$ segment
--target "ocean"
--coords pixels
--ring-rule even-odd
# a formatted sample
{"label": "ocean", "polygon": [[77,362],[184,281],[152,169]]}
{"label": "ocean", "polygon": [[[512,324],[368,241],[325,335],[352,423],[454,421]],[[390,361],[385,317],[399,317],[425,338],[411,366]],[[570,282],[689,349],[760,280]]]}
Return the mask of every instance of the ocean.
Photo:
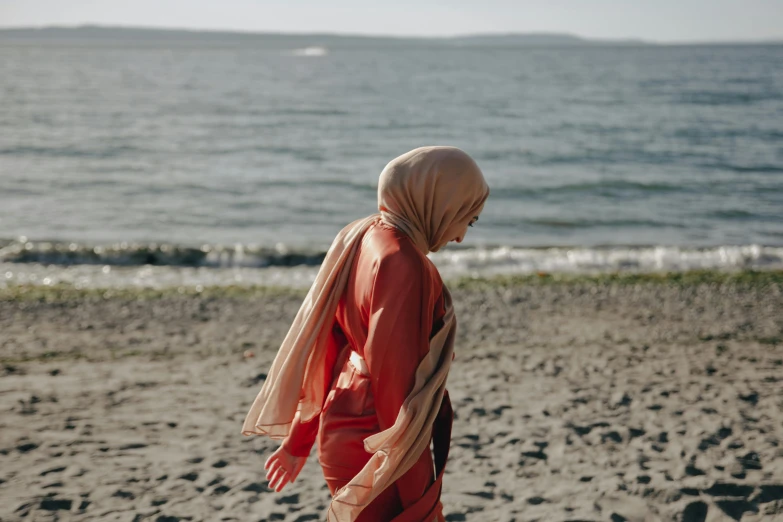
{"label": "ocean", "polygon": [[387,161],[417,146],[438,144],[462,147],[478,161],[493,191],[480,220],[463,243],[431,256],[447,277],[544,272],[648,272],[698,269],[783,268],[783,45],[658,46],[654,45],[456,45],[441,41],[313,36],[240,40],[190,32],[187,38],[165,38],[152,32],[139,38],[0,38],[0,285],[69,283],[79,286],[150,286],[236,284],[308,285],[333,236],[347,223],[376,211],[377,177]]}

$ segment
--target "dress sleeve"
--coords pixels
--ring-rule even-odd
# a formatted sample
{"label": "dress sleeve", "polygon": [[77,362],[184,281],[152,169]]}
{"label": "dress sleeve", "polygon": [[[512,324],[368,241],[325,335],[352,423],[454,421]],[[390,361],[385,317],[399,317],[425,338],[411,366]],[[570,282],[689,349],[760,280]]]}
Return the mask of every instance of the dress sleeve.
{"label": "dress sleeve", "polygon": [[[288,435],[282,442],[283,447],[290,455],[304,457],[308,457],[317,436],[320,422],[320,413],[307,422],[302,422],[297,410]],[[327,342],[325,372],[326,372],[324,398],[328,395],[335,376],[335,364],[342,350],[347,344],[345,336],[336,321]]]}
{"label": "dress sleeve", "polygon": [[[387,429],[394,424],[402,405],[414,386],[416,369],[429,350],[429,344],[438,294],[426,260],[402,251],[382,259],[377,268],[370,301],[367,343],[364,350],[365,359],[368,365],[375,402],[376,413],[381,431]],[[425,451],[414,466],[395,483],[404,509],[420,498],[433,479],[432,457],[429,451]]]}

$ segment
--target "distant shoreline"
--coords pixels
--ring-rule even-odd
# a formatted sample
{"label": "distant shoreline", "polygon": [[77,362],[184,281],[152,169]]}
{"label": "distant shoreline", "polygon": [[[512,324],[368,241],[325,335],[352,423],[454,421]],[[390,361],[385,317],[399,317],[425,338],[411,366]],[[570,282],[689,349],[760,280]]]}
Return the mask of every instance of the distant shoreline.
{"label": "distant shoreline", "polygon": [[563,33],[514,33],[488,34],[484,33],[434,37],[337,33],[288,33],[227,30],[88,25],[72,26],[0,27],[0,40],[29,40],[33,39],[62,40],[105,40],[122,41],[153,38],[157,40],[188,41],[195,37],[200,40],[244,42],[255,41],[281,42],[308,39],[326,40],[318,43],[343,43],[369,40],[396,44],[417,43],[437,44],[453,47],[535,47],[658,46],[664,47],[683,46],[783,45],[783,40],[676,42],[660,42],[638,39],[598,39]]}

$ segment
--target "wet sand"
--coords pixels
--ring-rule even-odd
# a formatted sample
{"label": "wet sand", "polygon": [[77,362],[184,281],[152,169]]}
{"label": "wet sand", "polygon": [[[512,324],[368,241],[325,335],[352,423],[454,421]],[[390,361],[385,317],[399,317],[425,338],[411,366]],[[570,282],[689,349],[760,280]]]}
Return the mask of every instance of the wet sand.
{"label": "wet sand", "polygon": [[[681,280],[647,278],[551,280],[547,278],[465,283],[453,290],[460,324],[456,359],[448,383],[457,416],[443,496],[448,521],[679,521],[783,520],[783,273],[728,277],[712,274]],[[279,494],[267,490],[262,464],[276,443],[267,439],[240,435],[240,425],[303,295],[297,291],[252,289],[208,289],[203,292],[80,291],[65,289],[0,289],[0,520],[321,521],[329,498],[314,452],[298,481]]]}

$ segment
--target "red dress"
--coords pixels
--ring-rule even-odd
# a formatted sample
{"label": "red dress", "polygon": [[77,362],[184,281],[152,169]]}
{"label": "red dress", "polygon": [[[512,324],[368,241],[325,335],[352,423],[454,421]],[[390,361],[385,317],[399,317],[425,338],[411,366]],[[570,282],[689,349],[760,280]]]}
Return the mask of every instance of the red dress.
{"label": "red dress", "polygon": [[[317,437],[319,460],[332,495],[354,477],[370,458],[363,445],[364,438],[393,426],[403,402],[413,388],[416,368],[429,350],[430,336],[445,314],[441,279],[435,267],[404,233],[384,223],[378,223],[368,230],[354,260],[346,290],[339,303],[327,354],[327,368],[335,368],[327,382],[331,383],[321,415],[306,423],[295,421],[283,445],[291,455],[308,456]],[[432,452],[424,451],[414,466],[362,511],[357,522],[386,522],[394,519],[415,522],[431,522],[433,513],[442,521],[439,491],[426,521],[405,515],[405,510],[420,512],[420,505],[413,508],[435,481]],[[362,375],[347,358],[352,349],[366,360],[369,376]]]}

